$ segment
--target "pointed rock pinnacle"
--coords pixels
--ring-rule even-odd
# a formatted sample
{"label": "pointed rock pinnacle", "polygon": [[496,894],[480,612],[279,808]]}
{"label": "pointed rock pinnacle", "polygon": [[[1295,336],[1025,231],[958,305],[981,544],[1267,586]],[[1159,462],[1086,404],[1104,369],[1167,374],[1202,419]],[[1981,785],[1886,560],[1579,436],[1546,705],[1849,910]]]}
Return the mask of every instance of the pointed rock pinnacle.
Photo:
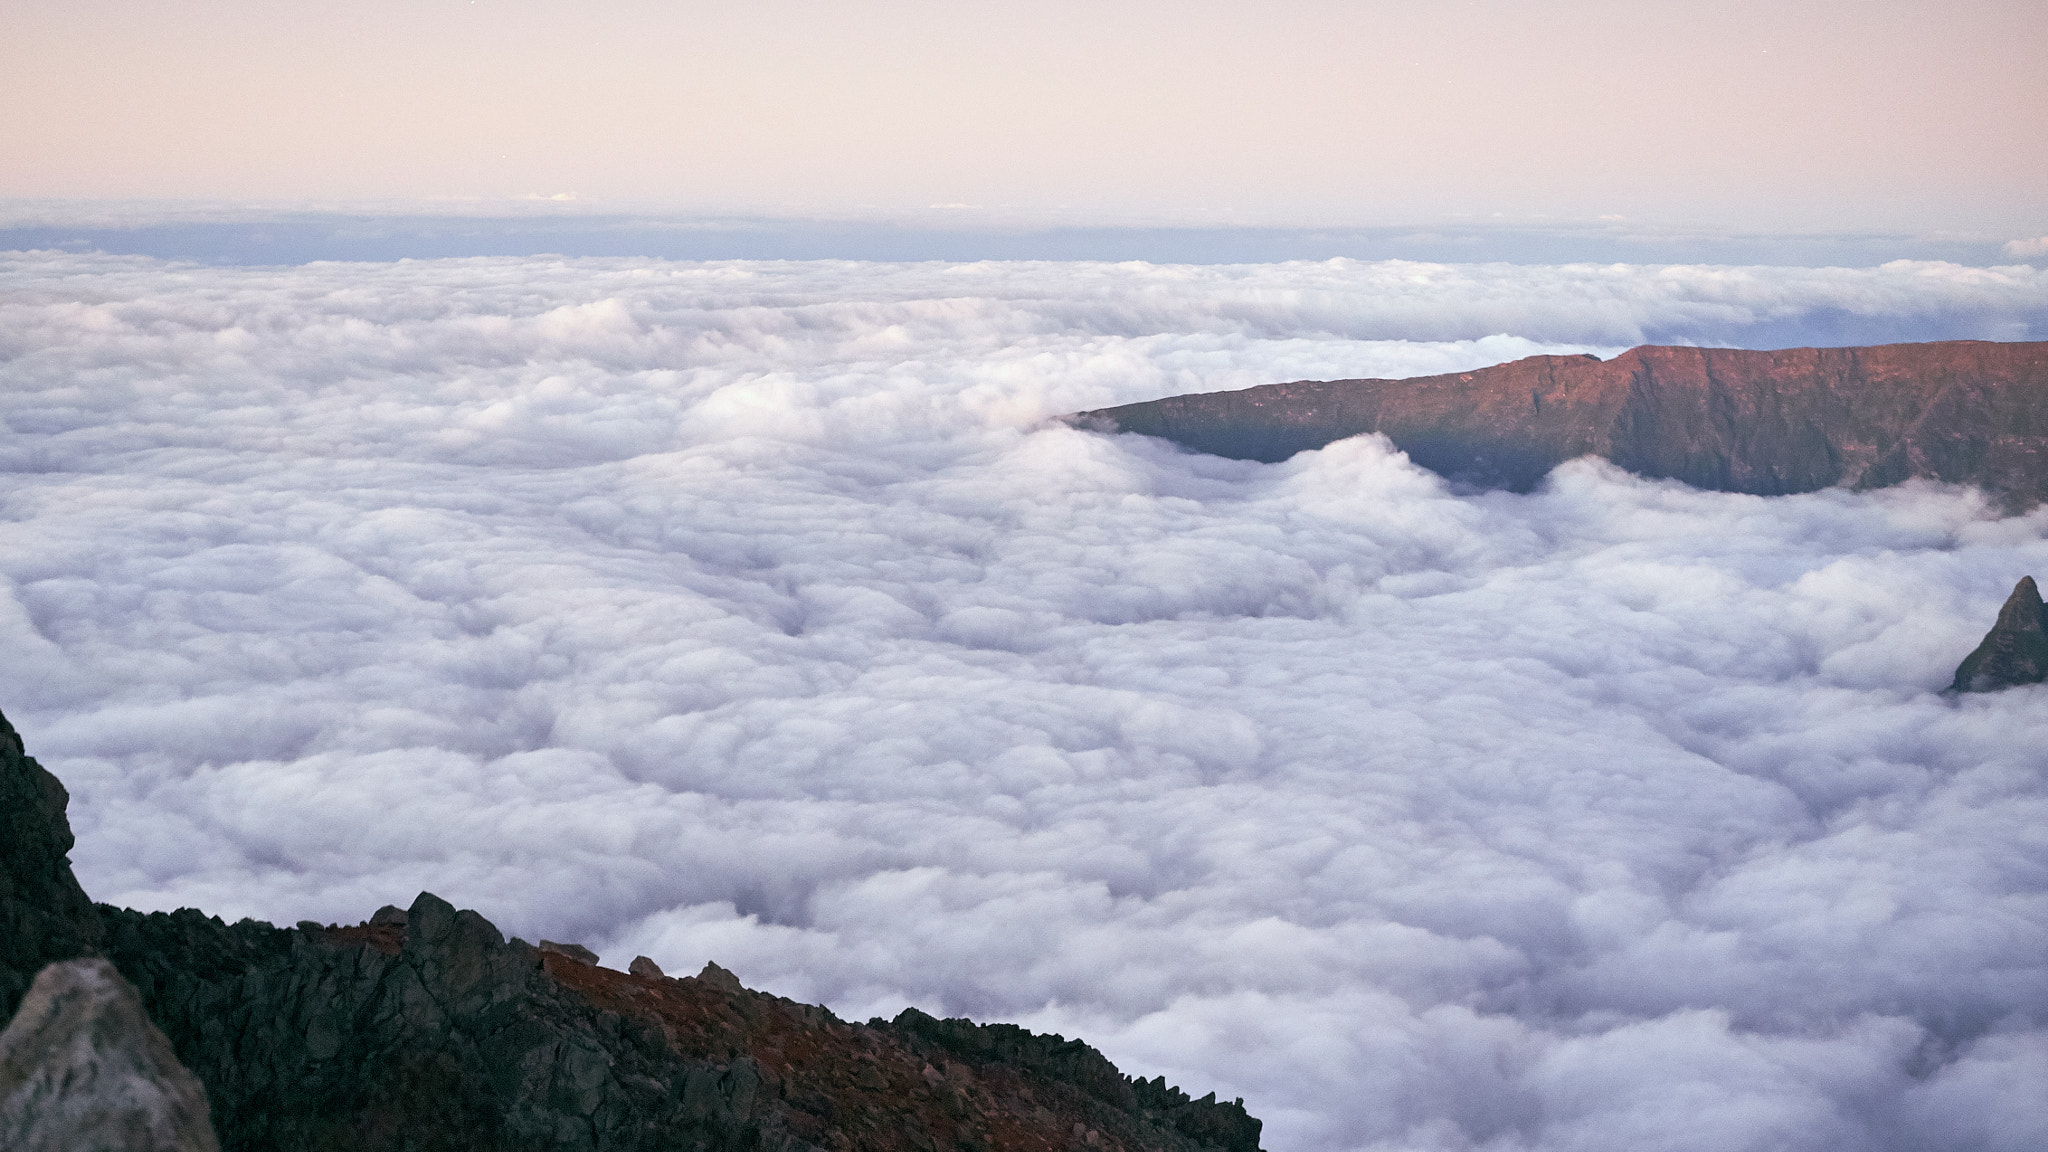
{"label": "pointed rock pinnacle", "polygon": [[2048,681],[2048,614],[2033,576],[2023,577],[2001,609],[1996,622],[1977,648],[1962,661],[1949,691],[1956,692],[1980,692]]}

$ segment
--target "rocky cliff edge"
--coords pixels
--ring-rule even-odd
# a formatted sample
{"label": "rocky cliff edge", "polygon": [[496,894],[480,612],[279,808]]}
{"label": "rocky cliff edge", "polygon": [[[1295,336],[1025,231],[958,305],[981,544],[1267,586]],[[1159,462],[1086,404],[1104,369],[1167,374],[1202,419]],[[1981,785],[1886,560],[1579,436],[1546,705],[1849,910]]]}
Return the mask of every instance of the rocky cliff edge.
{"label": "rocky cliff edge", "polygon": [[46,963],[99,953],[115,964],[209,1097],[221,1147],[229,1152],[277,1149],[430,1152],[567,1149],[613,1152],[853,1152],[1032,1152],[1097,1149],[1131,1152],[1256,1152],[1261,1125],[1240,1105],[1125,1076],[1088,1045],[1011,1026],[936,1019],[915,1011],[858,1025],[825,1010],[747,989],[715,964],[696,977],[670,978],[644,962],[636,975],[595,966],[579,948],[507,940],[487,919],[429,894],[356,925],[226,923],[197,911],[145,913],[89,903],[70,872],[64,792],[0,719],[0,1011],[12,1016],[32,975]]}
{"label": "rocky cliff edge", "polygon": [[1471,372],[1397,380],[1307,381],[1169,398],[1066,416],[1078,426],[1158,436],[1195,451],[1272,462],[1355,434],[1382,433],[1421,466],[1471,484],[1529,490],[1559,463],[1584,455],[1600,456],[1642,476],[1677,479],[1704,489],[1774,495],[1831,487],[1877,488],[1916,477],[1983,487],[2017,508],[2048,501],[2048,342],[1954,341],[1852,348],[1806,348],[1771,351],[1643,345],[1604,362],[1593,356],[1538,356]]}

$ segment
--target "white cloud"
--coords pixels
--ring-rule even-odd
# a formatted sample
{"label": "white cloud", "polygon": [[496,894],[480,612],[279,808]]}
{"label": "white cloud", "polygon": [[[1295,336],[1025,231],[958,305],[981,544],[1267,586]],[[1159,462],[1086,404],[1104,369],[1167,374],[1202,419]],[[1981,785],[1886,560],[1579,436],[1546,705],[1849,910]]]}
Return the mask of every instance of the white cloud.
{"label": "white cloud", "polygon": [[2040,256],[2048,255],[2048,236],[2010,240],[2003,245],[2003,251],[2008,255],[2023,259]]}
{"label": "white cloud", "polygon": [[352,919],[429,887],[523,935],[586,940],[616,962],[641,951],[675,971],[715,958],[753,983],[860,1015],[908,1004],[1084,1034],[1128,1069],[1247,1099],[1276,1149],[2029,1147],[2048,1121],[2024,1084],[2048,1058],[2048,914],[2037,832],[2048,820],[2048,688],[1950,702],[1935,695],[2020,573],[2048,574],[2048,513],[1999,520],[1974,493],[1931,486],[1770,499],[1698,492],[1576,462],[1535,495],[1459,496],[1369,438],[1263,467],[1044,424],[1059,411],[1270,380],[1449,371],[1542,351],[1612,351],[1646,337],[1741,343],[1761,332],[1823,334],[1838,316],[1955,336],[2048,313],[2048,274],[1926,264],[1855,270],[1318,264],[1277,266],[724,264],[491,260],[226,270],[42,253],[0,265],[5,482],[0,529],[0,704],[73,791],[80,875],[99,899],[278,919]]}

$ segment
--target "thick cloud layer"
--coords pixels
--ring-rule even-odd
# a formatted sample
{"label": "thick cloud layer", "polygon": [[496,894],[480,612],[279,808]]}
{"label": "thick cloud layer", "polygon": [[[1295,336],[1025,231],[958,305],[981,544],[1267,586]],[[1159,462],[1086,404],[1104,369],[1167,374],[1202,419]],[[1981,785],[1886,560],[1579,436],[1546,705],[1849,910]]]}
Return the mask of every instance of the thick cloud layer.
{"label": "thick cloud layer", "polygon": [[1444,372],[1543,351],[1611,351],[1645,339],[1754,344],[1825,338],[1846,318],[1916,336],[2022,335],[2048,315],[2048,273],[1914,264],[1867,270],[1389,265],[704,265],[496,260],[229,270],[42,254],[0,265],[4,507],[0,525],[0,704],[73,791],[80,877],[101,900],[271,918],[349,920],[428,887],[523,935],[586,940],[615,964],[643,951],[674,971],[715,958],[754,984],[864,1017],[908,1004],[1085,1035],[1129,1070],[1247,1099],[1275,1149],[2035,1149],[2048,1129],[2048,687],[1956,700],[1936,694],[2020,574],[2048,575],[2048,512],[2001,520],[1975,492],[1928,486],[1771,499],[1703,493],[1579,461],[1534,495],[1458,495],[1372,438],[1265,467],[1048,425],[1051,413],[1284,379]]}

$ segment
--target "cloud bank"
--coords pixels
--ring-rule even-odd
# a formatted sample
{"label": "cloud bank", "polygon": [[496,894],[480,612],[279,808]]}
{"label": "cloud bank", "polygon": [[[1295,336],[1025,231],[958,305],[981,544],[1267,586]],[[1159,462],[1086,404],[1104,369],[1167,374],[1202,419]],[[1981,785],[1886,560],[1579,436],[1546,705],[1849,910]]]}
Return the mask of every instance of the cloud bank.
{"label": "cloud bank", "polygon": [[1266,467],[1048,425],[1058,412],[1281,379],[1437,373],[1555,350],[1611,353],[1639,341],[1822,342],[1848,322],[1927,336],[2020,335],[2048,316],[2048,272],[1916,264],[1865,270],[1341,263],[1228,267],[485,260],[233,270],[41,253],[0,262],[2,706],[72,791],[80,878],[100,900],[278,919],[352,920],[428,887],[529,938],[584,939],[615,963],[642,951],[674,971],[717,958],[752,984],[864,1017],[906,1005],[1086,1035],[1127,1070],[1247,1099],[1274,1149],[2028,1149],[2048,1135],[2048,687],[1955,701],[1936,695],[2021,573],[2048,574],[2048,513],[2002,519],[1974,492],[1931,486],[1770,499],[1698,492],[1579,461],[1534,494],[1461,496],[1370,437]]}
{"label": "cloud bank", "polygon": [[[1315,226],[1214,215],[1107,215],[1074,210],[1029,212],[965,205],[815,218],[697,214],[519,198],[486,202],[313,204],[266,209],[246,205],[133,201],[0,200],[0,248],[90,251],[234,265],[532,255],[718,260],[842,259],[873,261],[1073,260],[1240,265],[1338,257],[1367,261],[1773,265],[1869,267],[1901,259],[1992,266],[2028,260],[2041,241],[2002,241],[2003,233],[1860,231],[1755,231],[1620,218],[1505,218],[1432,212],[1400,225]],[[1867,341],[1891,338],[1875,328]]]}

